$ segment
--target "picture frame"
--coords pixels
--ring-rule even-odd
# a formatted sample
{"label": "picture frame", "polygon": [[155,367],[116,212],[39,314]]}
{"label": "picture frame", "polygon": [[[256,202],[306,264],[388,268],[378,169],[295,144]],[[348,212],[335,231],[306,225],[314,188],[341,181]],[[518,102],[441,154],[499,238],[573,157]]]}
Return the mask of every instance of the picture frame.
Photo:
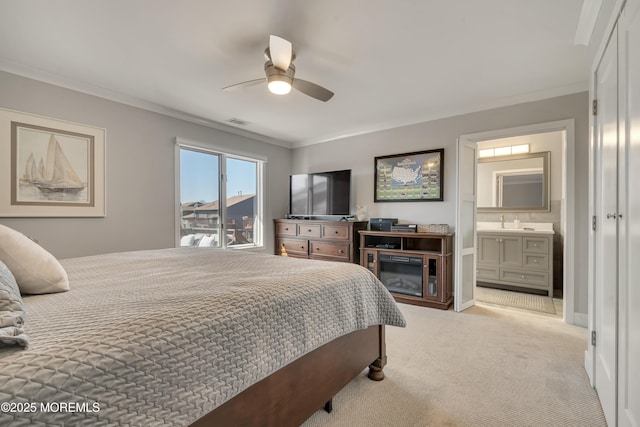
{"label": "picture frame", "polygon": [[0,109],[0,217],[105,217],[105,129],[6,109]]}
{"label": "picture frame", "polygon": [[444,165],[444,148],[430,150],[375,157],[374,162],[374,202],[408,202],[443,201]]}

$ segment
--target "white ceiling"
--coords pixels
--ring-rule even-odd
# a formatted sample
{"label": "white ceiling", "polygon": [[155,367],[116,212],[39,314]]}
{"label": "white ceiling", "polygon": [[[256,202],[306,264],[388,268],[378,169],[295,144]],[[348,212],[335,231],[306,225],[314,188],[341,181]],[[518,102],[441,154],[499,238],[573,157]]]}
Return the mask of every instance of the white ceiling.
{"label": "white ceiling", "polygon": [[[224,129],[238,129],[261,140],[293,147],[475,111],[587,90],[588,72],[586,47],[573,44],[583,0],[182,0],[0,0],[0,69]],[[335,96],[325,104],[295,91],[285,96],[271,95],[264,84],[232,92],[223,92],[221,88],[237,82],[263,77],[264,51],[271,33],[292,41],[296,56],[296,75],[335,91]],[[226,122],[233,117],[250,123],[241,128]]]}

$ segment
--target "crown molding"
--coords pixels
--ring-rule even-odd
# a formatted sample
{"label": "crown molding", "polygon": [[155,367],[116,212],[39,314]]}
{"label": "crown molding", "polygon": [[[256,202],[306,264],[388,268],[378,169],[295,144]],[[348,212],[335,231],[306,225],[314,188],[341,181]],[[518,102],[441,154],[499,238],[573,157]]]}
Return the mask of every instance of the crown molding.
{"label": "crown molding", "polygon": [[184,112],[109,89],[67,78],[41,70],[17,64],[0,59],[0,70],[16,75],[61,87],[145,110],[218,130],[235,135],[245,137],[256,141],[263,142],[286,148],[293,148],[291,143],[242,129],[239,129],[229,125]]}
{"label": "crown molding", "polygon": [[462,115],[536,101],[588,91],[588,81],[578,83],[541,91],[532,92],[504,98],[485,103],[471,105],[464,108],[443,111],[433,114],[428,114],[405,119],[379,123],[376,126],[368,127],[347,133],[328,136],[317,139],[291,143],[293,149],[347,138],[401,127],[415,125],[441,119],[449,118]]}
{"label": "crown molding", "polygon": [[588,46],[593,32],[595,28],[596,21],[602,4],[602,0],[583,0],[583,2],[579,19],[574,38],[574,44]]}

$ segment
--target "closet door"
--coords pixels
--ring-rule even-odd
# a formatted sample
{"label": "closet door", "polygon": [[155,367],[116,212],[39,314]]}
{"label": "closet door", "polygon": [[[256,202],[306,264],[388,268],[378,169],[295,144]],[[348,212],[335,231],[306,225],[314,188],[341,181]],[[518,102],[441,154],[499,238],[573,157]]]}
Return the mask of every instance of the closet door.
{"label": "closet door", "polygon": [[618,426],[640,426],[640,249],[640,193],[637,187],[640,182],[640,0],[628,0],[619,22],[620,113],[619,188],[619,207],[623,218],[619,218],[620,233],[619,254],[619,309],[618,332]]}
{"label": "closet door", "polygon": [[598,220],[598,226],[595,236],[595,331],[597,335],[596,345],[594,349],[595,365],[594,377],[595,385],[607,422],[611,427],[616,425],[617,402],[616,398],[617,378],[617,284],[618,258],[617,254],[618,236],[617,174],[618,136],[618,104],[617,29],[615,29],[596,72],[596,93],[598,108],[596,119],[597,133],[597,153],[596,158],[601,159],[596,166],[596,212]]}

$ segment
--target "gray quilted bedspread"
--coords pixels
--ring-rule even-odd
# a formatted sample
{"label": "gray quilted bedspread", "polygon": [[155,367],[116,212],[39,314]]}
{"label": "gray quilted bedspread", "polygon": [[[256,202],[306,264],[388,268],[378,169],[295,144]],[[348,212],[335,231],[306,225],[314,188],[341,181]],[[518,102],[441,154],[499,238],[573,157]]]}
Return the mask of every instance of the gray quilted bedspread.
{"label": "gray quilted bedspread", "polygon": [[70,259],[61,261],[69,275],[71,292],[24,297],[27,319],[25,325],[31,342],[28,349],[0,349],[0,425],[125,425],[140,426],[163,425],[188,425],[253,384],[306,353],[344,334],[376,324],[404,326],[405,322],[389,293],[369,271],[355,264],[303,260],[242,251],[193,248],[184,248],[122,253]]}

